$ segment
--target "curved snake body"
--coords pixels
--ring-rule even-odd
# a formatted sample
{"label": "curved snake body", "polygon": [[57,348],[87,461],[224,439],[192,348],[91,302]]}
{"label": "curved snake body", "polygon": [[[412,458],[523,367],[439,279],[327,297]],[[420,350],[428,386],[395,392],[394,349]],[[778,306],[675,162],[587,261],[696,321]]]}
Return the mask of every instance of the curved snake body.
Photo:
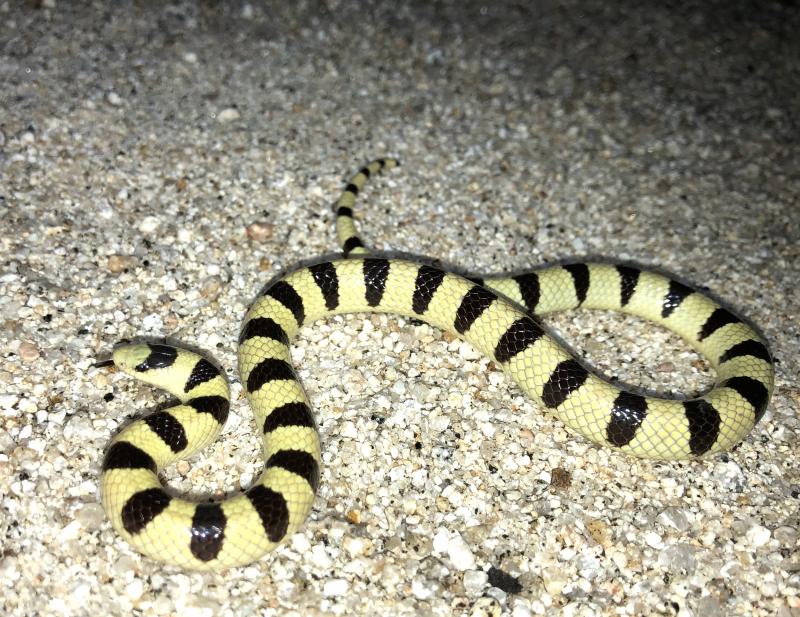
{"label": "curved snake body", "polygon": [[[673,460],[697,457],[726,450],[742,440],[765,411],[773,386],[773,364],[766,344],[752,328],[704,294],[660,274],[628,266],[599,263],[577,263],[544,268],[512,277],[473,280],[418,262],[369,255],[358,235],[352,218],[354,201],[369,176],[397,163],[388,159],[371,162],[353,177],[337,203],[337,234],[347,257],[300,268],[269,285],[252,304],[244,320],[239,343],[239,373],[258,425],[263,430],[265,469],[258,481],[244,492],[218,503],[194,503],[166,493],[157,475],[161,468],[200,450],[217,438],[228,414],[229,392],[225,379],[213,365],[196,353],[166,345],[142,344],[124,345],[113,351],[113,363],[122,370],[179,398],[180,404],[131,423],[114,438],[104,459],[101,486],[102,500],[113,525],[130,544],[152,558],[190,569],[219,569],[251,563],[298,529],[311,509],[319,482],[320,444],[309,401],[291,365],[289,343],[302,326],[334,313],[381,312],[411,316],[458,335],[495,361],[523,391],[575,431],[594,442],[639,457]],[[717,372],[717,384],[703,396],[688,400],[665,399],[632,393],[594,374],[540,324],[534,316],[578,307],[615,310],[642,316],[679,334],[708,359]]]}

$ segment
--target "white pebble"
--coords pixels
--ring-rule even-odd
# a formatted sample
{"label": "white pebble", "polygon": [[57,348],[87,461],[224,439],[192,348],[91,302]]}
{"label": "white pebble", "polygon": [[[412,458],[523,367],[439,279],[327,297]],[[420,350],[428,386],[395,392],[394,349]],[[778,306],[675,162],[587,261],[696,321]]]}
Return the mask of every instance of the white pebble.
{"label": "white pebble", "polygon": [[401,574],[399,568],[392,564],[387,564],[383,569],[380,575],[381,584],[388,589],[394,589],[399,585],[401,578]]}
{"label": "white pebble", "polygon": [[532,612],[528,607],[521,603],[517,603],[514,607],[511,613],[512,617],[532,617]]}
{"label": "white pebble", "polygon": [[449,543],[450,535],[448,531],[444,528],[440,528],[436,533],[433,538],[432,542],[432,546],[434,551],[439,554],[443,554],[447,552],[447,548]]}
{"label": "white pebble", "polygon": [[653,548],[658,549],[663,548],[663,540],[659,534],[653,531],[650,531],[645,534],[644,538],[647,545]]}
{"label": "white pebble", "polygon": [[346,594],[349,586],[348,581],[344,579],[331,579],[326,581],[323,588],[323,595],[327,597],[337,597]]}
{"label": "white pebble", "polygon": [[217,117],[218,121],[225,123],[233,121],[239,118],[240,116],[239,112],[234,108],[226,108],[218,113]]}
{"label": "white pebble", "polygon": [[76,606],[81,606],[85,604],[92,595],[91,585],[87,582],[80,582],[73,586],[70,595],[70,599],[73,600]]}
{"label": "white pebble", "polygon": [[58,537],[60,542],[67,542],[76,539],[80,534],[82,525],[79,521],[73,520],[62,529]]}
{"label": "white pebble", "polygon": [[0,394],[0,409],[7,410],[12,410],[19,401],[19,396],[12,394]]}
{"label": "white pebble", "polygon": [[8,555],[1,559],[0,560],[0,575],[6,583],[17,581],[21,576],[18,560],[18,557],[14,555]]}
{"label": "white pebble", "polygon": [[433,596],[436,589],[435,585],[429,583],[431,582],[418,577],[412,581],[411,590],[413,595],[420,600],[426,600]]}
{"label": "white pebble", "polygon": [[144,591],[144,587],[142,581],[137,578],[127,585],[126,590],[126,595],[131,601],[135,601],[139,600],[142,596]]}
{"label": "white pebble", "polygon": [[292,549],[301,554],[304,554],[311,549],[311,545],[307,538],[305,534],[301,533],[297,533],[292,536],[291,541]]}
{"label": "white pebble", "polygon": [[63,436],[68,441],[74,441],[93,438],[94,432],[91,421],[89,418],[79,415],[73,415],[63,428]]}
{"label": "white pebble", "polygon": [[447,553],[454,567],[460,571],[464,571],[474,569],[476,564],[474,556],[468,545],[464,540],[460,534],[456,533],[450,538],[447,548]]}
{"label": "white pebble", "polygon": [[311,551],[311,560],[314,565],[319,568],[326,569],[331,566],[332,562],[323,546],[318,544],[313,547]]}
{"label": "white pebble", "polygon": [[471,570],[464,573],[463,583],[467,592],[474,595],[482,591],[488,581],[488,575],[485,571],[479,570]]}
{"label": "white pebble", "polygon": [[119,106],[123,104],[123,100],[116,92],[110,91],[106,97],[108,102],[113,106]]}
{"label": "white pebble", "polygon": [[560,595],[567,582],[567,577],[562,571],[562,569],[557,567],[549,567],[543,569],[541,574],[545,590],[552,596]]}
{"label": "white pebble", "polygon": [[143,233],[151,233],[157,229],[160,225],[160,221],[158,217],[152,216],[147,216],[142,219],[139,225],[138,230]]}
{"label": "white pebble", "polygon": [[756,524],[751,527],[746,533],[746,538],[749,544],[754,547],[759,547],[765,545],[769,540],[771,536],[770,530],[760,525]]}
{"label": "white pebble", "polygon": [[356,557],[364,554],[366,550],[366,544],[364,539],[356,537],[346,537],[343,541],[343,547],[350,557]]}
{"label": "white pebble", "polygon": [[136,564],[133,558],[127,555],[123,555],[114,561],[112,567],[112,571],[116,576],[124,579],[133,575],[136,568]]}
{"label": "white pebble", "polygon": [[93,531],[99,528],[105,520],[105,515],[102,506],[98,503],[88,503],[75,513],[76,521],[80,523],[83,528],[88,530]]}
{"label": "white pebble", "polygon": [[160,315],[156,314],[150,314],[143,318],[142,322],[144,329],[151,331],[158,331],[162,330],[163,326],[163,321]]}
{"label": "white pebble", "polygon": [[353,422],[349,421],[345,421],[342,425],[339,431],[341,437],[349,439],[358,439],[360,435],[358,429]]}
{"label": "white pebble", "polygon": [[220,605],[213,600],[202,596],[190,595],[185,600],[184,606],[178,606],[179,612],[183,617],[212,617],[220,611]]}

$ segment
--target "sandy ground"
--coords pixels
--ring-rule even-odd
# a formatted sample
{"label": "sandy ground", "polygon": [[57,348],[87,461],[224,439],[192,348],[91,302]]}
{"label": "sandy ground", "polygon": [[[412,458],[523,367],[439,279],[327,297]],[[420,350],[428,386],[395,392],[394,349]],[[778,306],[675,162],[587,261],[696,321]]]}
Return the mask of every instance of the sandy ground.
{"label": "sandy ground", "polygon": [[[643,3],[574,2],[308,3],[84,3],[0,0],[0,324],[0,605],[6,615],[681,615],[800,615],[798,418],[800,170],[800,15],[795,2]],[[98,470],[107,440],[124,421],[165,399],[119,373],[93,367],[122,337],[155,336],[199,346],[226,367],[236,396],[242,391],[233,370],[240,318],[260,287],[283,268],[336,249],[331,206],[347,175],[380,154],[398,156],[404,165],[370,184],[358,211],[365,237],[377,248],[439,257],[476,273],[516,271],[551,260],[591,256],[638,261],[707,288],[763,328],[775,355],[778,383],[767,414],[740,447],[699,462],[644,462],[587,444],[542,412],[472,348],[419,323],[384,316],[335,318],[304,328],[293,352],[321,425],[325,465],[315,509],[302,531],[257,564],[219,574],[188,574],[142,558],[114,534],[98,502]],[[677,337],[633,318],[578,312],[548,322],[604,373],[663,392],[697,392],[714,382],[710,367]],[[214,495],[244,487],[259,473],[258,440],[244,399],[237,401],[222,439],[205,453],[165,474],[172,489]]]}

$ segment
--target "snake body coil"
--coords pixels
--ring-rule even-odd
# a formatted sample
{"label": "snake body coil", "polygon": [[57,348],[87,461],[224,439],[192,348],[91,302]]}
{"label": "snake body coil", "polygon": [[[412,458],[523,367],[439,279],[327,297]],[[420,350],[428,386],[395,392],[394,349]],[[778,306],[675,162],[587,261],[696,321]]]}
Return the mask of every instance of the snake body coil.
{"label": "snake body coil", "polygon": [[[508,278],[469,279],[419,262],[370,256],[357,234],[351,215],[356,196],[370,176],[397,163],[383,158],[363,167],[351,180],[337,203],[337,233],[346,257],[301,268],[270,284],[248,309],[239,340],[239,374],[264,437],[265,472],[254,485],[242,493],[218,503],[194,503],[167,494],[157,476],[161,467],[192,455],[216,439],[228,414],[229,389],[218,369],[194,352],[165,345],[135,344],[116,348],[112,362],[134,377],[167,390],[182,401],[179,405],[154,413],[127,426],[112,441],[103,464],[101,487],[103,505],[115,528],[131,544],[149,557],[190,569],[221,569],[253,562],[297,530],[310,512],[319,481],[320,441],[307,397],[291,365],[289,343],[302,326],[334,313],[381,312],[411,316],[458,335],[495,361],[532,398],[577,432],[592,441],[635,456],[669,460],[691,458],[726,450],[742,440],[765,411],[773,387],[774,371],[767,345],[752,328],[702,293],[662,275],[627,266],[598,263],[579,263],[545,268]],[[626,391],[591,372],[541,326],[535,316],[578,307],[621,311],[641,316],[676,332],[708,359],[717,372],[717,384],[703,396],[689,400],[662,399]]]}

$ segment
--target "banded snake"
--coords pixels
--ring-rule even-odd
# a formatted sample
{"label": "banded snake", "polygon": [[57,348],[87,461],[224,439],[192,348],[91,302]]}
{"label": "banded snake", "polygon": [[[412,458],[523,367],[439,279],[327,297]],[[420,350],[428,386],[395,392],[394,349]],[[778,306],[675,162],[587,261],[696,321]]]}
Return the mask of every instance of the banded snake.
{"label": "banded snake", "polygon": [[[664,275],[630,266],[604,263],[577,263],[546,267],[514,276],[471,279],[419,262],[374,255],[365,248],[353,221],[354,201],[369,177],[398,164],[391,158],[370,162],[351,178],[336,204],[337,235],[345,256],[299,268],[269,284],[248,309],[239,338],[239,375],[264,439],[265,472],[250,488],[219,503],[197,503],[174,496],[164,489],[157,474],[164,466],[197,453],[217,438],[228,414],[230,394],[226,379],[212,363],[192,351],[164,344],[135,343],[119,345],[108,362],[137,379],[164,389],[179,399],[179,404],[134,421],[113,437],[102,466],[101,490],[103,505],[115,529],[136,549],[154,559],[189,569],[215,570],[252,563],[299,529],[312,507],[320,479],[320,441],[307,396],[291,365],[289,343],[301,327],[330,314],[361,312],[395,313],[419,319],[463,338],[502,367],[523,392],[579,434],[596,443],[639,457],[671,460],[693,458],[724,451],[742,440],[764,413],[773,387],[774,367],[765,341],[748,325],[706,295]],[[580,307],[621,311],[643,317],[679,334],[717,369],[717,382],[709,392],[687,401],[658,398],[627,391],[593,373],[541,325],[536,316]]]}

